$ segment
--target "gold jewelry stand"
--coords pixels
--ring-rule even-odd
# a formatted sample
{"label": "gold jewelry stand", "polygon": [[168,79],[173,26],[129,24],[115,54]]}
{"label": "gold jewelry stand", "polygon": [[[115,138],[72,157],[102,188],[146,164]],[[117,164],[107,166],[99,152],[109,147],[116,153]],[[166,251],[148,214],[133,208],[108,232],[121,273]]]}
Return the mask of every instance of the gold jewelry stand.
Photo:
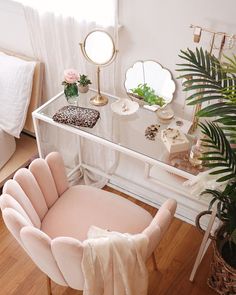
{"label": "gold jewelry stand", "polygon": [[[230,35],[223,32],[217,32],[210,30],[206,28],[200,27],[201,26],[190,25],[190,28],[199,29],[199,35],[197,36],[198,38],[196,39],[196,35],[194,35],[194,42],[198,43],[200,40],[202,31],[212,34],[212,37],[210,42],[210,46],[209,53],[212,54],[213,49],[218,49],[219,51],[219,59],[221,58],[223,49],[224,47],[226,37],[227,38],[234,40],[236,40],[236,34]],[[193,133],[197,128],[199,120],[200,119],[196,116],[197,112],[201,110],[201,104],[197,104],[195,107],[193,117],[193,124],[191,128],[190,133]],[[214,47],[215,43],[215,39],[216,35],[221,35],[222,37],[222,39],[221,44],[219,48]],[[199,94],[198,99],[202,98],[201,97],[201,91],[199,91]]]}
{"label": "gold jewelry stand", "polygon": [[100,90],[100,68],[101,67],[97,66],[97,90],[98,94],[90,99],[90,101],[93,105],[98,106],[102,106],[107,104],[108,102],[108,98],[106,96],[102,96]]}

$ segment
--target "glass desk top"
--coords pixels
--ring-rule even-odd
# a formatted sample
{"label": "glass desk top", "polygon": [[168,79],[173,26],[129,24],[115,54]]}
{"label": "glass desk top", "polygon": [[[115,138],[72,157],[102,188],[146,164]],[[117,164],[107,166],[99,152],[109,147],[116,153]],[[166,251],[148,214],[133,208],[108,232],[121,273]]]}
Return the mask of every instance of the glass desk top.
{"label": "glass desk top", "polygon": [[[93,106],[90,102],[90,98],[94,96],[96,92],[90,89],[89,92],[85,94],[79,94],[78,102],[77,106],[90,108],[98,110],[100,113],[100,117],[93,128],[79,127],[72,126],[71,128],[76,128],[94,136],[110,142],[125,148],[131,151],[138,153],[156,161],[161,162],[186,172],[190,175],[194,175],[198,174],[199,170],[193,167],[188,163],[183,165],[183,161],[188,162],[188,152],[181,153],[179,159],[173,161],[161,138],[161,130],[167,128],[169,124],[160,123],[156,114],[156,113],[140,107],[137,112],[131,115],[124,116],[114,113],[111,109],[111,104],[119,98],[108,95],[109,101],[107,105],[103,106]],[[59,109],[68,104],[63,92],[56,97],[53,98],[48,102],[37,110],[36,113],[51,118]],[[145,131],[149,126],[157,123],[160,127],[153,142],[145,137]],[[190,136],[190,142],[193,140]]]}

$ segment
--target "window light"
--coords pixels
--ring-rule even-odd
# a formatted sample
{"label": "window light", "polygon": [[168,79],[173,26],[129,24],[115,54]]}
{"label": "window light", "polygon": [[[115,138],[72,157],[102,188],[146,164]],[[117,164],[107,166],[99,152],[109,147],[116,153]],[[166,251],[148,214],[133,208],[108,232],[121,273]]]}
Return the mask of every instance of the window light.
{"label": "window light", "polygon": [[103,26],[107,26],[114,25],[115,20],[114,19],[115,12],[116,6],[116,0],[82,0],[65,0],[67,1],[59,0],[16,0],[24,5],[29,6],[36,9],[40,12],[52,12],[59,15],[65,16],[69,16],[73,17],[79,21],[83,21],[94,22],[98,24]]}

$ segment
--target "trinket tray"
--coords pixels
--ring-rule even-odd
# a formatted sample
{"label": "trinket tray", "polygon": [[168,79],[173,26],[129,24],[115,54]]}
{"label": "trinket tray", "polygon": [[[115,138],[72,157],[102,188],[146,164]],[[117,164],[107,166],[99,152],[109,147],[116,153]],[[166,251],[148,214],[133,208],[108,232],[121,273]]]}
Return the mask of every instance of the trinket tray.
{"label": "trinket tray", "polygon": [[139,105],[138,103],[126,98],[125,99],[121,99],[111,104],[111,108],[113,112],[119,115],[129,115],[133,114],[139,109]]}
{"label": "trinket tray", "polygon": [[161,136],[162,140],[166,147],[169,152],[169,153],[173,153],[186,151],[189,150],[189,141],[185,135],[184,133],[177,129],[169,128],[168,128],[161,131]]}

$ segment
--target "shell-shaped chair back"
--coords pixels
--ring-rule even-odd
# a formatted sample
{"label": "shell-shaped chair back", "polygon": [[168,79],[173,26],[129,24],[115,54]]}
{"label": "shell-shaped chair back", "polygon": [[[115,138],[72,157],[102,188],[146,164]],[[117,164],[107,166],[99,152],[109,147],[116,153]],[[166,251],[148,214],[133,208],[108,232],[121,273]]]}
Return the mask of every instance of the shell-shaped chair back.
{"label": "shell-shaped chair back", "polygon": [[[3,188],[3,193],[0,199],[0,205],[4,222],[9,230],[23,248],[39,268],[45,273],[55,282],[64,286],[69,286],[75,289],[79,290],[83,289],[84,280],[81,268],[81,262],[83,254],[83,242],[73,237],[67,236],[61,236],[52,238],[42,230],[42,224],[45,217],[53,206],[68,192],[69,188],[64,165],[62,158],[57,152],[52,152],[44,159],[36,159],[30,164],[29,169],[22,168],[17,171],[12,179],[7,181]],[[146,219],[146,223],[142,231],[149,239],[147,258],[152,254],[173,218],[176,208],[176,200],[168,200],[162,206],[154,218],[142,208],[135,208],[136,212],[141,212]],[[137,206],[123,198],[124,206]]]}

